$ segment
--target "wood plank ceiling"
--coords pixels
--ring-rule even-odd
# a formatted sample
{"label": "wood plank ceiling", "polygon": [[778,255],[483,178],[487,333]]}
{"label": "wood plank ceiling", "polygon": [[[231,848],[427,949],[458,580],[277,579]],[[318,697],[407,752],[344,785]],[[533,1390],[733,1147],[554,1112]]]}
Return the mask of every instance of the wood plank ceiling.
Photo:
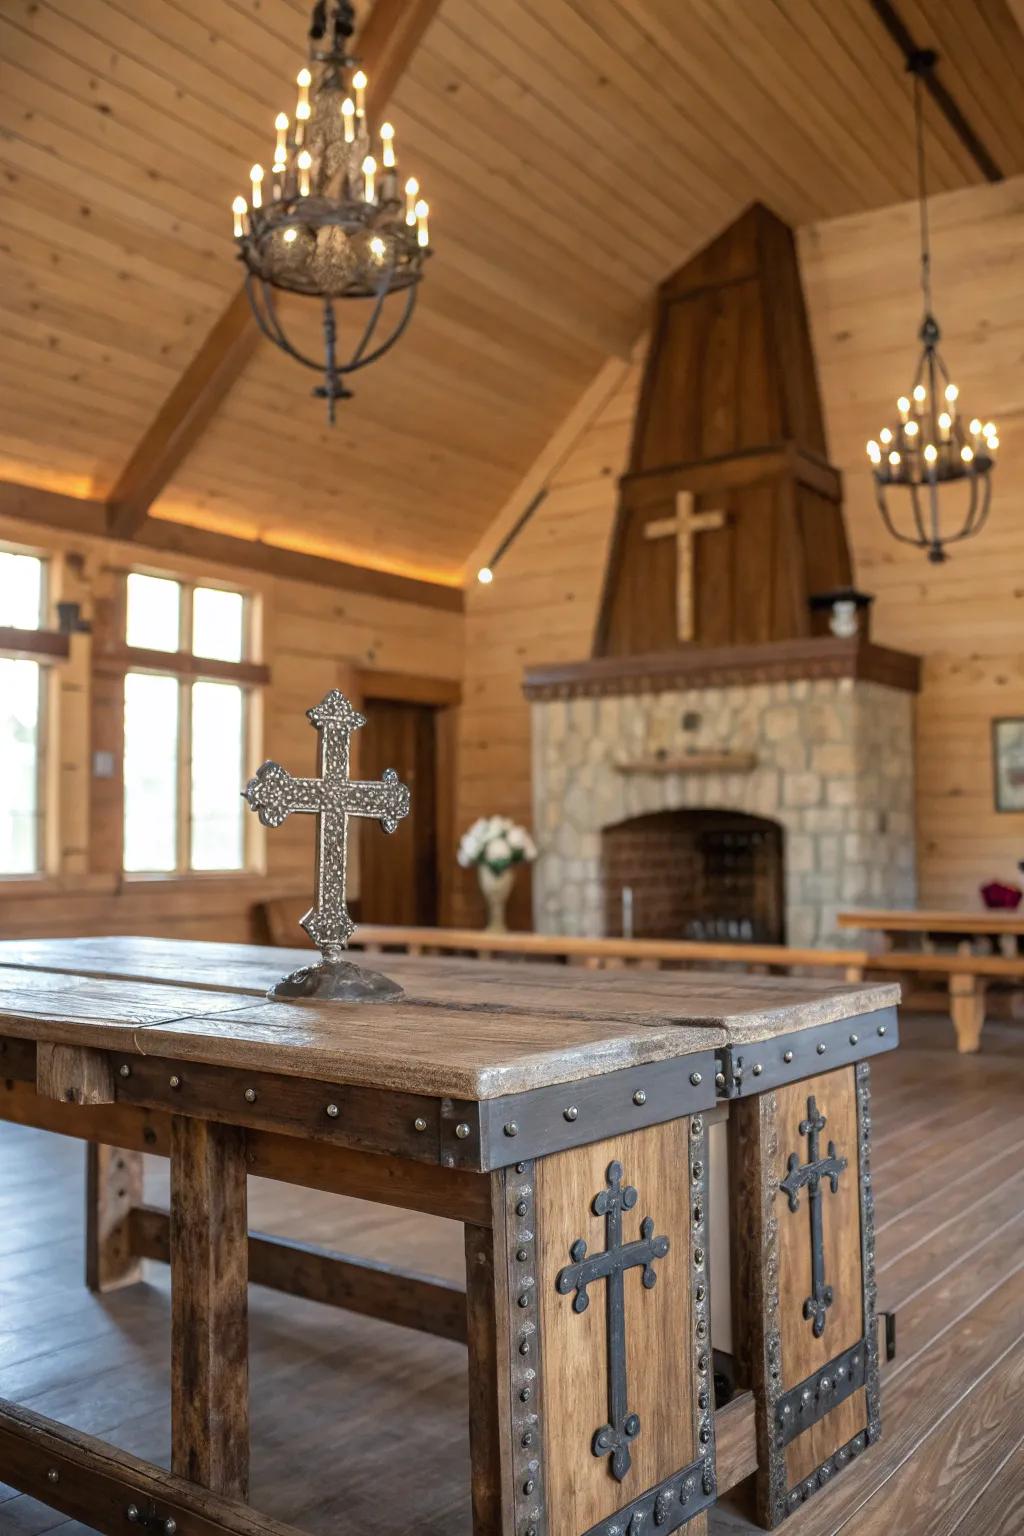
{"label": "wood plank ceiling", "polygon": [[[389,357],[362,374],[331,432],[305,372],[264,342],[153,510],[158,517],[450,583],[541,447],[608,356],[627,355],[657,282],[755,197],[796,225],[902,201],[915,193],[909,97],[901,56],[867,0],[477,0],[444,0],[390,105],[403,166],[417,171],[431,202],[435,249],[411,331]],[[0,20],[0,478],[104,500],[160,407],[239,286],[227,211],[253,160],[267,161],[275,111],[291,107],[291,81],[304,56],[307,0],[4,0]],[[939,48],[943,81],[1005,176],[1024,170],[1024,39],[1004,0],[899,0],[900,13],[916,40]],[[978,182],[982,174],[947,123],[929,112],[929,177],[934,191]],[[315,346],[318,318],[300,300],[297,334]]]}

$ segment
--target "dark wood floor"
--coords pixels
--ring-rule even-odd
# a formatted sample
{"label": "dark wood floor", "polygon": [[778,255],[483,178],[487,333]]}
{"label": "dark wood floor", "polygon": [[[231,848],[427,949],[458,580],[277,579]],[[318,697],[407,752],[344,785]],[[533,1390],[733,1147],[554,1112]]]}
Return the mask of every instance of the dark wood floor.
{"label": "dark wood floor", "polygon": [[[949,1023],[917,1017],[906,1022],[904,1048],[875,1067],[875,1168],[881,1303],[899,1311],[899,1357],[884,1378],[884,1441],[785,1527],[799,1536],[1022,1536],[1024,1516],[1024,1029],[1005,1024],[988,1027],[982,1056],[959,1059],[952,1050]],[[372,1530],[398,1536],[455,1536],[468,1530],[465,1356],[462,1347],[253,1288],[252,1292],[254,1504],[317,1535]],[[169,1327],[167,1275],[154,1265],[149,1283],[100,1301],[82,1288],[82,1147],[74,1142],[0,1125],[0,1393],[159,1463],[168,1451],[167,1366]],[[462,1275],[461,1231],[454,1224],[254,1181],[251,1186],[251,1225],[451,1276]],[[84,1527],[0,1487],[0,1532],[5,1536],[88,1536]],[[752,1531],[740,1500],[712,1515],[713,1536]],[[166,1167],[153,1163],[146,1198],[166,1201]]]}

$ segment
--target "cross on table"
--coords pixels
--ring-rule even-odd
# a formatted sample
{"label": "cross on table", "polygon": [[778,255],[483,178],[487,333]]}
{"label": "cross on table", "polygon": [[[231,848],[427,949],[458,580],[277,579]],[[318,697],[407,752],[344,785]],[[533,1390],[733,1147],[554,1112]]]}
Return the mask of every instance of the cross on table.
{"label": "cross on table", "polygon": [[827,1309],[833,1302],[833,1288],[825,1283],[821,1196],[820,1184],[823,1177],[828,1179],[833,1193],[837,1193],[839,1176],[847,1167],[847,1159],[837,1156],[834,1143],[829,1140],[827,1158],[819,1157],[819,1136],[828,1122],[818,1110],[815,1097],[811,1095],[807,1102],[807,1118],[799,1123],[799,1134],[808,1138],[809,1162],[801,1167],[798,1153],[789,1154],[788,1173],[779,1186],[787,1193],[790,1211],[798,1211],[800,1189],[807,1187],[810,1212],[812,1269],[812,1295],[804,1301],[803,1316],[813,1322],[813,1335],[820,1338],[825,1329]]}
{"label": "cross on table", "polygon": [[676,540],[677,580],[677,636],[682,642],[694,639],[694,538],[697,533],[721,528],[726,525],[727,515],[723,510],[694,511],[694,495],[685,491],[679,491],[676,496],[676,509],[673,516],[648,522],[644,528],[644,535],[649,541],[673,536]]}
{"label": "cross on table", "polygon": [[654,1235],[654,1221],[646,1216],[640,1224],[641,1241],[622,1243],[622,1211],[633,1209],[639,1194],[633,1186],[622,1186],[623,1168],[617,1161],[610,1164],[606,1172],[607,1188],[597,1194],[592,1203],[594,1214],[606,1216],[606,1250],[587,1259],[587,1243],[581,1237],[569,1248],[572,1264],[562,1269],[556,1278],[556,1288],[563,1296],[574,1290],[573,1310],[581,1314],[589,1305],[588,1284],[601,1279],[607,1280],[606,1301],[607,1347],[609,1379],[609,1422],[593,1434],[592,1451],[595,1457],[610,1455],[612,1475],[621,1482],[631,1466],[629,1443],[640,1431],[639,1416],[628,1411],[627,1397],[624,1274],[627,1269],[643,1265],[642,1285],[649,1290],[658,1280],[652,1262],[669,1253],[669,1238]]}
{"label": "cross on table", "polygon": [[353,815],[378,819],[385,832],[393,832],[410,809],[410,792],[390,767],[376,783],[349,780],[350,740],[352,732],[367,721],[336,688],[328,693],[320,704],[306,713],[319,734],[317,778],[296,778],[275,761],[265,762],[246,786],[244,796],[265,827],[279,827],[292,812],[315,814],[318,818],[315,875],[315,902],[300,923],[329,963],[338,960],[355,928],[348,912],[345,900],[348,818]]}

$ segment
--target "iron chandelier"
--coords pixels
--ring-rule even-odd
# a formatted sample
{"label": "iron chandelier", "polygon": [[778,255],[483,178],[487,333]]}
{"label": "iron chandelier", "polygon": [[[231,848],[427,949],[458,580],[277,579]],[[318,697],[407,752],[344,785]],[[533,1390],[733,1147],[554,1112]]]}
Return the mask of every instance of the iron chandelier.
{"label": "iron chandelier", "polygon": [[[313,395],[326,399],[330,423],[335,419],[335,401],[352,396],[345,377],[379,359],[399,340],[411,317],[424,261],[429,254],[428,207],[415,177],[408,177],[400,191],[394,127],[384,121],[374,137],[366,113],[367,76],[349,50],[356,23],[351,0],[317,0],[311,18],[309,66],[297,72],[298,98],[291,121],[283,111],[275,119],[276,143],[269,178],[258,163],[250,171],[250,199],[238,195],[232,205],[234,237],[246,271],[246,289],[255,319],[264,335],[296,361],[324,374]],[[275,289],[321,300],[324,357],[309,357],[289,339],[277,309]],[[366,311],[357,341],[344,356],[340,350],[335,302],[361,300]],[[389,307],[386,300],[400,293],[404,299]]]}
{"label": "iron chandelier", "polygon": [[[866,445],[873,468],[877,504],[888,532],[899,541],[926,550],[929,561],[938,563],[947,560],[947,546],[979,532],[990,510],[992,468],[999,443],[995,423],[975,417],[965,426],[957,387],[951,380],[939,350],[940,329],[933,312],[922,109],[922,80],[938,61],[935,51],[920,49],[908,56],[907,68],[913,75],[920,220],[921,280],[924,314],[919,333],[922,349],[910,391],[897,400],[898,417]],[[956,483],[965,488],[957,525],[943,524],[942,491]],[[908,493],[910,517],[899,527],[889,505],[889,492],[896,486]],[[958,493],[946,491],[946,505]]]}

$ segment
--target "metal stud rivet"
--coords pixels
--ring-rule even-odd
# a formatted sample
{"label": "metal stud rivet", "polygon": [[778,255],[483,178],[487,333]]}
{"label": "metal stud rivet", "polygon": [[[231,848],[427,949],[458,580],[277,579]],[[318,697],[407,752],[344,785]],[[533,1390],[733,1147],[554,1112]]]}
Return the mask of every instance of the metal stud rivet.
{"label": "metal stud rivet", "polygon": [[181,1084],[180,1076],[172,1075],[169,1079],[169,1084],[170,1088],[176,1090],[180,1088]]}
{"label": "metal stud rivet", "polygon": [[702,1283],[696,1287],[696,1299],[698,1303],[704,1302],[706,1295],[706,1288]]}
{"label": "metal stud rivet", "polygon": [[251,1087],[245,1090],[244,1094],[244,1098],[247,1103],[252,1104],[256,1102],[258,1097],[257,1091]]}
{"label": "metal stud rivet", "polygon": [[725,1087],[726,1081],[725,1074],[721,1072],[717,1072],[715,1078],[715,1086],[720,1089]]}
{"label": "metal stud rivet", "polygon": [[529,1293],[523,1293],[517,1299],[519,1307],[524,1309],[529,1306],[530,1298]]}
{"label": "metal stud rivet", "polygon": [[524,1387],[520,1393],[520,1400],[524,1403],[528,1402],[533,1394],[529,1387]]}
{"label": "metal stud rivet", "polygon": [[517,1251],[516,1256],[518,1262],[523,1263],[528,1262],[528,1251],[522,1248]]}
{"label": "metal stud rivet", "polygon": [[528,1430],[523,1434],[521,1443],[525,1447],[531,1446],[533,1442],[533,1436],[532,1432]]}
{"label": "metal stud rivet", "polygon": [[763,1064],[758,1063],[753,1066],[752,1070],[753,1076],[760,1076],[763,1071]]}
{"label": "metal stud rivet", "polygon": [[338,1118],[340,1112],[339,1107],[336,1103],[329,1103],[326,1107],[326,1113],[328,1117],[334,1119]]}
{"label": "metal stud rivet", "polygon": [[816,1047],[817,1054],[821,1055],[825,1054],[826,1046],[824,1042],[819,1042]]}
{"label": "metal stud rivet", "polygon": [[693,1255],[694,1263],[698,1267],[703,1264],[705,1256],[703,1248],[698,1247],[694,1249]]}
{"label": "metal stud rivet", "polygon": [[518,1135],[519,1127],[515,1122],[508,1122],[504,1127],[504,1133],[506,1137],[514,1137]]}
{"label": "metal stud rivet", "polygon": [[413,1127],[416,1132],[421,1133],[425,1132],[427,1129],[427,1122],[425,1118],[417,1116],[413,1123]]}
{"label": "metal stud rivet", "polygon": [[56,1468],[50,1468],[47,1472],[47,1481],[51,1484],[55,1484],[59,1482],[60,1473]]}
{"label": "metal stud rivet", "polygon": [[470,1135],[470,1126],[464,1122],[460,1122],[455,1127],[455,1134],[458,1139],[467,1139]]}
{"label": "metal stud rivet", "polygon": [[856,1046],[859,1041],[859,1037],[857,1033],[851,1033],[849,1038],[849,1042],[851,1046]]}
{"label": "metal stud rivet", "polygon": [[519,1162],[516,1166],[517,1173],[522,1174],[526,1173],[527,1164],[524,1162]]}
{"label": "metal stud rivet", "polygon": [[645,1104],[647,1100],[647,1095],[645,1090],[641,1089],[637,1089],[633,1095],[633,1103],[638,1106],[641,1106]]}
{"label": "metal stud rivet", "polygon": [[530,1352],[530,1345],[527,1340],[523,1340],[520,1344],[519,1349],[519,1353],[524,1356],[528,1356]]}
{"label": "metal stud rivet", "polygon": [[128,1078],[131,1074],[131,1068],[126,1062],[119,1067],[119,1075],[123,1078]]}
{"label": "metal stud rivet", "polygon": [[690,1081],[693,1086],[700,1086],[702,1079],[702,1073],[695,1071],[690,1074]]}
{"label": "metal stud rivet", "polygon": [[574,1105],[569,1105],[563,1112],[564,1119],[569,1122],[574,1122],[578,1117],[578,1107]]}
{"label": "metal stud rivet", "polygon": [[526,1201],[519,1201],[515,1208],[517,1216],[523,1217],[527,1215],[528,1211],[528,1205]]}
{"label": "metal stud rivet", "polygon": [[883,1025],[878,1026],[877,1032],[879,1036],[884,1036],[886,1033],[886,1027],[883,1023]]}
{"label": "metal stud rivet", "polygon": [[793,1050],[786,1050],[783,1055],[784,1062],[788,1064],[792,1063],[794,1055]]}

